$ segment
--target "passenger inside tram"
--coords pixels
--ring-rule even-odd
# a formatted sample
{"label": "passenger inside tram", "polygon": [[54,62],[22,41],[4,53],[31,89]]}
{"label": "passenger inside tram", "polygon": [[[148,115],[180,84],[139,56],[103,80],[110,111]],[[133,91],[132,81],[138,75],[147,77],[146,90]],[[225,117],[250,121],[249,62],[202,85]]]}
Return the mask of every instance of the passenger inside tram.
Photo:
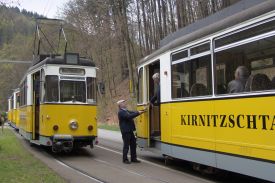
{"label": "passenger inside tram", "polygon": [[234,75],[235,77],[236,78],[228,83],[228,89],[227,87],[228,93],[236,93],[243,92],[245,89],[246,82],[249,76],[249,72],[247,68],[244,66],[238,66],[236,70]]}

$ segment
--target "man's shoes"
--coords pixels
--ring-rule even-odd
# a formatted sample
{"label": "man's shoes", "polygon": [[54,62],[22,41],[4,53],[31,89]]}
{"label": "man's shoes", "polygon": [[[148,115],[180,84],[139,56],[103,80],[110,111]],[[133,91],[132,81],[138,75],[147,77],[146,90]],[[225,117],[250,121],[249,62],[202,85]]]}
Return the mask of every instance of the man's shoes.
{"label": "man's shoes", "polygon": [[128,160],[123,160],[123,163],[128,164],[132,163]]}
{"label": "man's shoes", "polygon": [[136,159],[135,159],[130,161],[133,163],[140,163],[142,162]]}

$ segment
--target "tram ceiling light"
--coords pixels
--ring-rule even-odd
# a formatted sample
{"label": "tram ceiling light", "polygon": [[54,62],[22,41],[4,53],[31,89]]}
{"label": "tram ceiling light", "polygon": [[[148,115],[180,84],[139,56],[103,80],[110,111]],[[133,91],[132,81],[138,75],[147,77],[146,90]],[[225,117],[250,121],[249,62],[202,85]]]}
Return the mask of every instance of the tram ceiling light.
{"label": "tram ceiling light", "polygon": [[71,124],[69,125],[72,130],[76,130],[78,128],[78,124],[77,121],[73,120],[69,123]]}

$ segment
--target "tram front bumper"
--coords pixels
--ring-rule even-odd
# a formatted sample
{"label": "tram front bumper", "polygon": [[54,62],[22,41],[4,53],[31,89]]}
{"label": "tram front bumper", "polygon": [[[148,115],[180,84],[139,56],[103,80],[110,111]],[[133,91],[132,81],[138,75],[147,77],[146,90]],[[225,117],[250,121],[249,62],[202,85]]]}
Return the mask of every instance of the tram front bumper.
{"label": "tram front bumper", "polygon": [[58,134],[53,136],[53,140],[52,151],[54,152],[58,152],[62,151],[69,152],[73,149],[73,145],[74,139],[72,135],[64,135]]}

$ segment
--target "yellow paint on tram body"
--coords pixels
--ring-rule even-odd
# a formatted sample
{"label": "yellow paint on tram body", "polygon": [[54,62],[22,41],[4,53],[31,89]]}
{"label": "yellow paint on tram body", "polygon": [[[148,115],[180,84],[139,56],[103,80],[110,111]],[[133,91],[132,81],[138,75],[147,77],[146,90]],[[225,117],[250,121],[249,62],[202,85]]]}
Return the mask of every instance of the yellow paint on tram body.
{"label": "yellow paint on tram body", "polygon": [[33,118],[33,107],[31,106],[24,106],[20,107],[20,123],[19,128],[25,131],[26,132],[27,132],[31,133],[33,129],[33,122],[32,124]]}
{"label": "yellow paint on tram body", "polygon": [[[40,106],[40,135],[47,136],[51,136],[55,134],[69,134],[73,136],[97,136],[97,132],[96,111],[96,106],[86,105],[75,105],[49,104],[45,104]],[[77,121],[78,125],[78,129],[72,130],[69,125],[72,120]],[[54,125],[58,125],[59,129],[56,131],[52,130]],[[93,130],[89,131],[88,128],[89,124],[93,126]]]}
{"label": "yellow paint on tram body", "polygon": [[[148,112],[144,112],[146,113],[143,113],[137,117],[136,122],[137,131],[138,137],[144,138],[148,138],[149,133],[148,133],[149,131],[148,124],[149,126],[148,121]],[[139,106],[138,105],[137,110],[143,110],[144,108],[144,106]]]}
{"label": "yellow paint on tram body", "polygon": [[[167,143],[182,146],[227,153],[232,154],[268,160],[275,161],[275,131],[275,116],[274,109],[275,97],[258,97],[256,98],[248,98],[228,99],[214,100],[167,103],[161,105],[161,141]],[[138,137],[148,138],[148,118],[144,117],[149,114],[145,114],[138,119],[137,124],[137,131]]]}

